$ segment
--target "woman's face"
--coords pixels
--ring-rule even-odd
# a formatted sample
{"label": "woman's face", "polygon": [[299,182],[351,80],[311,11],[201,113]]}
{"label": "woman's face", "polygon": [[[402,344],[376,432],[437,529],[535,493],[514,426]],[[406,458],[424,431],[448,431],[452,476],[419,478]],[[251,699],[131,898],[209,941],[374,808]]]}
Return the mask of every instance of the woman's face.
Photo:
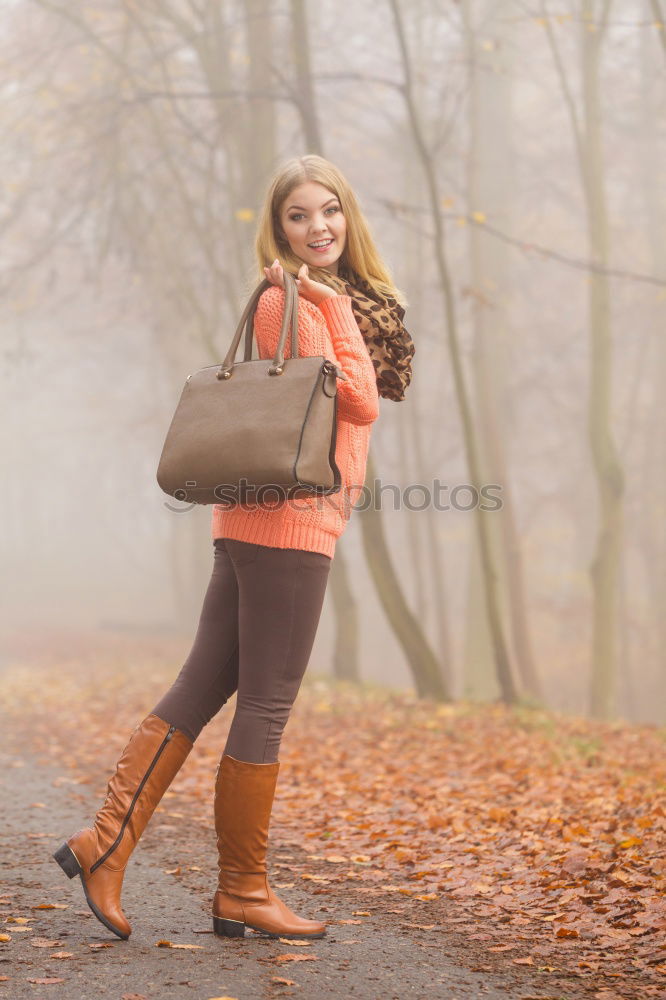
{"label": "woman's face", "polygon": [[[344,249],[346,240],[346,222],[338,199],[329,189],[317,182],[309,181],[294,188],[285,200],[280,212],[280,222],[292,252],[310,266],[326,268],[334,274],[338,274],[338,261]],[[311,244],[326,242],[324,249],[317,249]]]}

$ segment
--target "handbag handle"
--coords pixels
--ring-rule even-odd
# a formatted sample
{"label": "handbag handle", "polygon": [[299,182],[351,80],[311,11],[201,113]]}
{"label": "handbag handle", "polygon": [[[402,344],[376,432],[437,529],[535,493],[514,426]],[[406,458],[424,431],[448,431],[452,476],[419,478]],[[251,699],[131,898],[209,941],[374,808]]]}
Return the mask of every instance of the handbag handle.
{"label": "handbag handle", "polygon": [[[283,269],[285,284],[285,302],[279,338],[273,362],[268,369],[268,375],[280,375],[284,369],[284,349],[288,330],[291,325],[291,357],[298,357],[298,289],[292,275]],[[231,377],[237,350],[243,333],[243,329],[247,321],[247,332],[245,344],[244,361],[251,360],[252,338],[254,314],[261,294],[273,283],[264,278],[252,294],[242,314],[229,349],[216,375],[217,379],[227,379]]]}

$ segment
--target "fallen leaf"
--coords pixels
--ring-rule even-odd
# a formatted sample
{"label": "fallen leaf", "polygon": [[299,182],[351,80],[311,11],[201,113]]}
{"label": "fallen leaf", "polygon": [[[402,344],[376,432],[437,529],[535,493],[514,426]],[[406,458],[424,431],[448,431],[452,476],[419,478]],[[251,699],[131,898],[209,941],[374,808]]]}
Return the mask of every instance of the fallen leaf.
{"label": "fallen leaf", "polygon": [[50,977],[48,978],[29,978],[26,980],[30,983],[41,985],[46,985],[60,983],[67,981],[63,978]]}
{"label": "fallen leaf", "polygon": [[533,960],[531,956],[516,958],[512,959],[513,964],[522,965],[530,965],[530,966],[534,964]]}
{"label": "fallen leaf", "polygon": [[168,940],[161,939],[156,944],[157,947],[177,949],[183,949],[192,950],[199,949],[203,950],[204,946],[195,945],[195,944],[174,943]]}
{"label": "fallen leaf", "polygon": [[405,927],[423,930],[428,930],[434,929],[438,926],[434,924],[430,925],[423,925],[416,923],[412,923],[404,922],[399,925]]}
{"label": "fallen leaf", "polygon": [[41,910],[58,909],[64,909],[68,908],[69,904],[53,903],[43,903],[32,906],[31,909]]}
{"label": "fallen leaf", "polygon": [[40,937],[35,937],[30,940],[31,946],[39,948],[51,948],[56,947],[62,944],[62,941],[55,939],[48,939]]}
{"label": "fallen leaf", "polygon": [[106,948],[110,948],[114,946],[112,942],[96,942],[94,943],[89,943],[88,945],[90,949],[96,950]]}
{"label": "fallen leaf", "polygon": [[277,956],[275,959],[276,962],[285,962],[292,961],[296,962],[301,961],[313,960],[317,959],[317,956],[311,955],[306,955],[292,954],[287,953]]}
{"label": "fallen leaf", "polygon": [[576,929],[562,926],[557,929],[555,937],[560,938],[579,938],[579,933]]}
{"label": "fallen leaf", "polygon": [[70,953],[63,951],[59,951],[61,952],[56,952],[52,953],[49,957],[53,959],[66,959],[74,957],[74,953]]}
{"label": "fallen leaf", "polygon": [[627,849],[635,846],[639,846],[643,844],[643,838],[632,836],[624,840],[619,843],[618,846],[623,849]]}

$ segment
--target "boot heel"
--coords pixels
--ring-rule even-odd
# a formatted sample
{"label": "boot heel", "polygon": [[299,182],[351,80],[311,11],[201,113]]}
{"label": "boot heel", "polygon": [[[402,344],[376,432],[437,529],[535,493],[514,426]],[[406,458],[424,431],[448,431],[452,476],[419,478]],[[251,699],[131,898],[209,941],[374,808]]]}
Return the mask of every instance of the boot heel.
{"label": "boot heel", "polygon": [[245,923],[238,921],[223,918],[213,917],[214,933],[220,936],[231,937],[245,937]]}
{"label": "boot heel", "polygon": [[82,870],[80,865],[75,855],[66,842],[53,854],[53,857],[63,870],[67,876],[71,879],[81,874]]}

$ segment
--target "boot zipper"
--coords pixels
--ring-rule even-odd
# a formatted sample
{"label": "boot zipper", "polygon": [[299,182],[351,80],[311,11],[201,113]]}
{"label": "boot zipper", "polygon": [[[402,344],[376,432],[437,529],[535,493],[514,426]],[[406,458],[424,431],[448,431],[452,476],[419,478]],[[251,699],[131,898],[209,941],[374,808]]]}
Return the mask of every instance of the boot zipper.
{"label": "boot zipper", "polygon": [[113,844],[106,851],[90,868],[91,874],[102,864],[119,845],[126,827],[131,817],[135,805],[141,792],[166,745],[171,739],[176,730],[176,726],[170,726],[169,729],[161,743],[135,792],[122,823],[117,837]]}

